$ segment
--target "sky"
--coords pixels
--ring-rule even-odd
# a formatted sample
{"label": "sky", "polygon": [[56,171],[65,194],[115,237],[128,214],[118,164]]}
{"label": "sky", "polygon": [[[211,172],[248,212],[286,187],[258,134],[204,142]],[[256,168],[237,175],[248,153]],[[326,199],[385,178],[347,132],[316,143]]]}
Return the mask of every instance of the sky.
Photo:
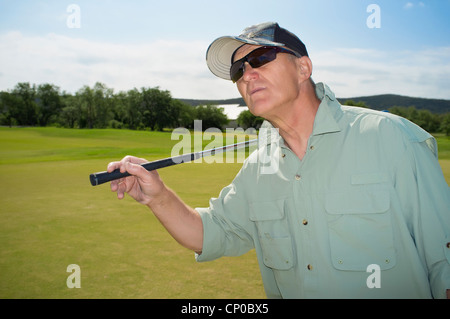
{"label": "sky", "polygon": [[205,57],[208,46],[216,38],[227,35],[239,35],[245,27],[264,22],[273,21],[296,34],[305,44],[313,64],[313,80],[328,84],[338,98],[345,98],[383,94],[396,94],[417,97],[450,99],[450,0],[425,0],[421,1],[393,0],[220,0],[121,0],[47,0],[0,0],[0,90],[11,90],[19,82],[38,84],[51,83],[72,94],[87,85],[92,87],[97,81],[103,83],[115,92],[154,87],[170,91],[173,98],[200,99],[227,99],[240,97],[235,84],[215,77],[208,69]]}

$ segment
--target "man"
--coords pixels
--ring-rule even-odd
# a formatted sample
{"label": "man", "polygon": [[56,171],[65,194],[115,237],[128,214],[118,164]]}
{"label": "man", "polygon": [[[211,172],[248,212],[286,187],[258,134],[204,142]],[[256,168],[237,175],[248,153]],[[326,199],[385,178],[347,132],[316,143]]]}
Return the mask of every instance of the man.
{"label": "man", "polygon": [[[157,172],[148,172],[137,164],[146,160],[129,156],[108,166],[108,172],[118,168],[123,172],[127,171],[133,176],[110,183],[120,200],[127,193],[141,203],[148,206],[175,239],[181,244],[196,252],[197,261],[208,261],[224,256],[237,256],[255,247],[266,293],[269,298],[445,298],[450,285],[450,192],[437,160],[437,145],[432,136],[409,121],[391,114],[354,107],[341,106],[329,88],[321,83],[315,85],[311,78],[312,65],[305,46],[295,35],[273,23],[265,23],[248,28],[238,37],[221,37],[213,42],[207,51],[207,64],[214,75],[234,81],[251,112],[266,119],[262,129],[271,133],[260,138],[259,148],[251,154],[232,183],[222,190],[218,198],[211,199],[209,208],[192,209],[162,182]],[[277,162],[276,169],[264,171],[268,161],[259,160],[267,153]]]}

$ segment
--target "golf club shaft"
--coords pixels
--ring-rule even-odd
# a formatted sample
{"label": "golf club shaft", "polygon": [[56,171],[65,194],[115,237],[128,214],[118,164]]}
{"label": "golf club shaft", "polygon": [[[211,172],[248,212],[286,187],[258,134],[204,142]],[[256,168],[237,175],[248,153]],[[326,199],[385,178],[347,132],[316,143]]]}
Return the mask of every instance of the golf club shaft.
{"label": "golf club shaft", "polygon": [[[158,160],[141,164],[140,165],[149,171],[188,162],[207,156],[213,155],[222,152],[243,148],[251,145],[257,143],[257,139],[254,139],[243,142],[212,149],[177,156]],[[121,173],[119,169],[117,169],[109,173],[106,171],[94,173],[90,174],[90,181],[92,186],[96,186],[114,180],[125,177],[130,176],[129,172]]]}

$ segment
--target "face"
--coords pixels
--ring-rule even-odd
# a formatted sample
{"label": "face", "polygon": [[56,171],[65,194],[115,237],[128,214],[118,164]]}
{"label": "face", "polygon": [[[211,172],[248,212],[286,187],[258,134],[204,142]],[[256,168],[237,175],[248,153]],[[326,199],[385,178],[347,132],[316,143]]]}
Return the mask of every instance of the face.
{"label": "face", "polygon": [[[273,117],[278,115],[282,112],[284,112],[283,108],[288,108],[295,100],[299,98],[299,84],[301,80],[299,69],[300,65],[298,61],[301,60],[289,54],[283,53],[278,53],[276,59],[258,68],[253,68],[247,63],[245,63],[245,71],[242,77],[236,82],[239,92],[244,99],[249,109],[254,115],[263,117],[269,120]],[[243,45],[235,54],[234,61],[238,60],[261,46],[247,45]]]}

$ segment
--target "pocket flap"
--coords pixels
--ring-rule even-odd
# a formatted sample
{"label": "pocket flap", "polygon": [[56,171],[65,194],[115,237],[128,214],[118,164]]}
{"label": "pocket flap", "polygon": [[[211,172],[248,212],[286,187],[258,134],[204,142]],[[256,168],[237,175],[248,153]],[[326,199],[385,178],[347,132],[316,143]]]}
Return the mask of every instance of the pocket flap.
{"label": "pocket flap", "polygon": [[359,214],[382,213],[387,211],[390,206],[390,201],[389,192],[386,190],[359,190],[357,191],[337,192],[328,194],[325,204],[326,211],[330,214]]}
{"label": "pocket flap", "polygon": [[381,173],[365,173],[363,174],[355,174],[351,176],[351,183],[352,185],[373,184],[383,183],[388,182],[389,179],[387,174]]}

